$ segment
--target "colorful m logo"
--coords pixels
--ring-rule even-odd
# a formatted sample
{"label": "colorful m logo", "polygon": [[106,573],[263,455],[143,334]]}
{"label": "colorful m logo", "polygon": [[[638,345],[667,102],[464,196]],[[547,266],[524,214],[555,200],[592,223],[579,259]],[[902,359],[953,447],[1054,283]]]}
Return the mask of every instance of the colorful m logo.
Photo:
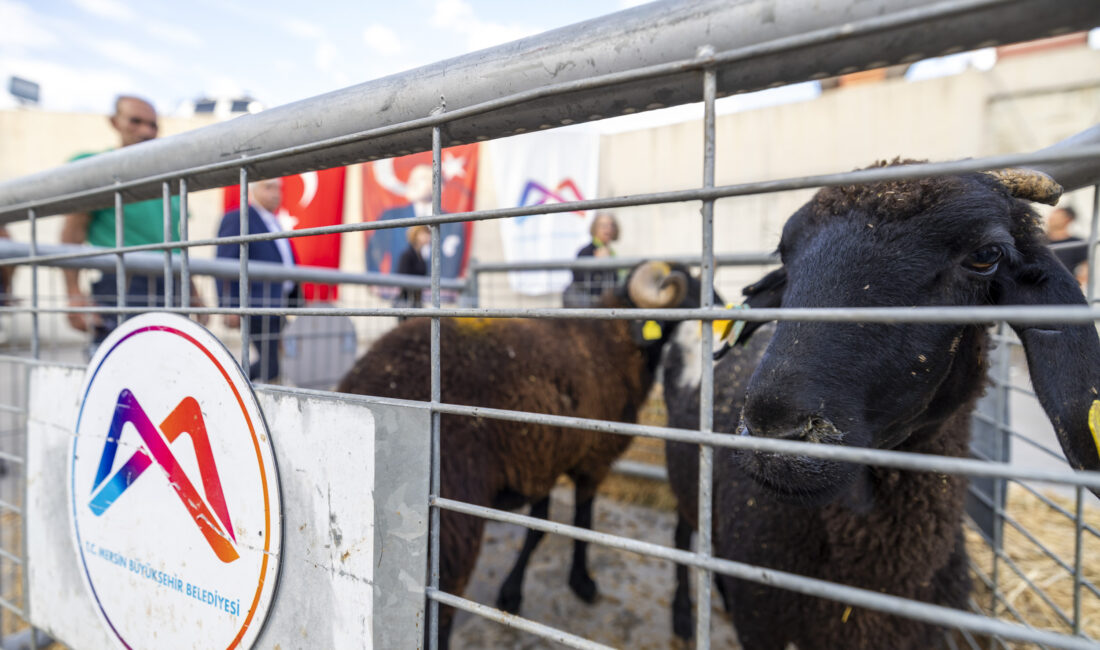
{"label": "colorful m logo", "polygon": [[[240,556],[233,546],[236,541],[199,403],[192,397],[185,397],[159,426],[163,438],[129,389],[123,389],[119,396],[92,490],[92,496],[89,507],[96,516],[102,515],[142,474],[155,461],[164,470],[172,487],[219,559],[227,564]],[[205,497],[197,491],[168,446],[185,433],[189,434],[199,468]],[[114,463],[122,430],[127,423],[133,424],[144,443],[113,475],[109,476]]]}

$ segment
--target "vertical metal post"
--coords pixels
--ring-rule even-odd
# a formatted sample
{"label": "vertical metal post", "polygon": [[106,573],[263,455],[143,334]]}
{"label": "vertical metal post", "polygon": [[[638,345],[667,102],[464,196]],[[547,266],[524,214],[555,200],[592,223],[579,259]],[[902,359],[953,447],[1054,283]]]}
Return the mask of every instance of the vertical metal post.
{"label": "vertical metal post", "polygon": [[[181,265],[181,307],[186,308],[191,306],[190,301],[191,283],[189,268],[189,248],[182,246],[180,255]],[[188,195],[187,182],[186,178],[180,178],[180,207],[179,240],[185,243],[189,240],[188,223]]]}
{"label": "vertical metal post", "polygon": [[[173,292],[172,255],[171,249],[165,249],[164,254],[164,306],[169,308],[174,306]],[[171,191],[169,182],[163,182],[162,187],[163,215],[163,228],[164,242],[167,243],[172,240],[171,218],[172,214],[171,205]]]}
{"label": "vertical metal post", "polygon": [[[711,555],[712,524],[713,448],[707,445],[700,445],[699,460],[697,553],[705,558]],[[713,431],[714,378],[713,373],[713,322],[708,320],[702,323],[701,340],[700,431],[706,434]],[[704,125],[703,188],[712,188],[715,182],[715,130],[716,70],[707,67],[703,73]],[[713,245],[713,200],[704,200],[702,206],[701,304],[703,308],[713,307],[714,250]],[[697,650],[710,650],[711,571],[695,567],[696,625]],[[698,57],[712,57],[715,51],[709,46],[703,46],[698,53]]]}
{"label": "vertical metal post", "polygon": [[[1010,395],[1009,389],[1010,375],[1010,358],[1009,345],[1006,341],[1009,334],[1009,328],[1005,322],[999,322],[997,329],[999,343],[996,352],[996,358],[993,362],[994,371],[999,375],[995,395],[995,417],[997,425],[997,431],[994,436],[993,458],[1000,462],[1007,459],[1006,450],[1009,423]],[[996,476],[993,483],[992,528],[993,553],[990,577],[993,587],[991,591],[991,612],[993,617],[997,617],[998,603],[1003,600],[999,583],[1000,556],[1003,552],[1004,509],[1006,497],[1006,479]],[[994,637],[995,641],[1003,647],[1005,643],[998,637]]]}
{"label": "vertical metal post", "polygon": [[1096,267],[1097,247],[1100,242],[1100,184],[1094,186],[1093,206],[1091,218],[1090,232],[1088,240],[1087,257],[1088,268],[1086,294],[1090,305],[1096,301],[1096,280],[1097,276]]}
{"label": "vertical metal post", "polygon": [[[431,374],[430,383],[432,409],[431,420],[431,444],[430,497],[433,501],[440,496],[440,475],[441,471],[440,432],[441,415],[436,409],[441,401],[440,319],[436,313],[431,316],[430,345]],[[441,244],[439,224],[430,224],[431,244],[430,270],[431,274],[431,303],[433,311],[440,308]],[[429,589],[439,590],[440,512],[438,507],[433,505],[430,509],[430,531],[429,548],[430,566]],[[442,186],[441,177],[441,128],[437,126],[432,130],[433,172],[432,215],[442,214],[441,199]],[[435,650],[440,646],[439,631],[439,604],[434,598],[428,601],[428,614],[429,630],[428,649]],[[445,105],[438,110],[443,111]]]}
{"label": "vertical metal post", "polygon": [[[250,307],[250,291],[248,267],[249,243],[241,242],[240,247],[239,307]],[[240,194],[239,222],[240,235],[249,235],[248,178],[248,172],[243,166],[240,170],[239,184]],[[250,375],[250,317],[245,313],[240,313],[240,328],[242,341],[241,354],[241,366],[246,375]]]}
{"label": "vertical metal post", "polygon": [[[117,253],[116,258],[116,279],[117,307],[126,307],[126,293],[127,281],[125,271],[124,253]],[[121,192],[114,192],[115,212],[115,247],[121,247],[125,245],[124,230],[125,220]],[[119,311],[116,322],[121,323],[126,317]]]}
{"label": "vertical metal post", "polygon": [[[1083,534],[1084,524],[1083,520],[1084,504],[1084,488],[1077,485],[1076,490],[1075,543],[1075,556],[1073,576],[1074,580],[1073,597],[1073,631],[1074,635],[1082,635],[1082,614],[1081,609],[1082,605],[1083,561]],[[1090,265],[1090,275],[1092,270]]]}
{"label": "vertical metal post", "polygon": [[[31,286],[32,290],[31,299],[31,331],[32,335],[31,348],[32,359],[39,359],[40,355],[39,316],[38,310],[39,304],[38,270],[38,266],[34,259],[37,255],[37,217],[35,209],[29,209],[28,218],[30,229],[30,252],[32,260],[31,265]],[[12,291],[9,286],[8,291]]]}

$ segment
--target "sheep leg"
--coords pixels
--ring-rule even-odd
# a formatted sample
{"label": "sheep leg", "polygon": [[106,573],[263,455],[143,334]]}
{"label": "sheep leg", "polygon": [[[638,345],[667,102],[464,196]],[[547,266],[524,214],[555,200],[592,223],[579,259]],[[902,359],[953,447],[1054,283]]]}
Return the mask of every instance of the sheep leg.
{"label": "sheep leg", "polygon": [[[690,589],[689,570],[687,566],[682,564],[676,564],[676,584],[675,593],[672,605],[673,623],[673,631],[677,637],[687,640],[693,638],[694,626]],[[675,541],[675,547],[679,550],[690,550],[691,538],[694,531],[692,526],[683,516],[678,514],[674,537]]]}
{"label": "sheep leg", "polygon": [[[518,613],[522,600],[522,585],[527,565],[532,554],[544,535],[542,531],[529,529],[521,552],[513,568],[502,585],[497,601],[498,608],[513,614]],[[547,497],[534,503],[531,508],[530,516],[542,519],[548,519],[549,505],[550,499]]]}
{"label": "sheep leg", "polygon": [[[573,592],[583,601],[587,603],[592,603],[596,600],[597,590],[596,584],[589,574],[587,566],[587,542],[575,539],[572,565],[569,580],[569,585]],[[574,525],[591,531],[593,513],[594,495],[590,493],[583,501],[578,500],[575,506]],[[579,499],[581,490],[579,482],[577,490]]]}

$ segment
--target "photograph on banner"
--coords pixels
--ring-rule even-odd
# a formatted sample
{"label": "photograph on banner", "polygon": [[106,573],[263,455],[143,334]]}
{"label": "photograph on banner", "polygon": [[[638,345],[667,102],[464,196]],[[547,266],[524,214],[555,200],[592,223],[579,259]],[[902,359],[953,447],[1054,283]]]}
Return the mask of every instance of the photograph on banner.
{"label": "photograph on banner", "polygon": [[[523,207],[575,201],[595,198],[598,185],[599,135],[594,133],[537,132],[488,142],[494,161],[494,180],[501,207]],[[499,220],[504,256],[506,262],[564,260],[576,257],[578,250],[591,240],[589,229],[592,215],[590,210],[563,213],[531,215]],[[512,290],[525,295],[542,295],[562,292],[572,280],[571,271],[516,271],[508,274]]]}
{"label": "photograph on banner", "polygon": [[[363,219],[368,222],[428,216],[432,211],[432,152],[423,152],[417,154],[363,164]],[[441,208],[444,214],[470,211],[474,209],[478,164],[478,143],[443,149],[441,162],[442,182]],[[397,272],[399,260],[406,249],[416,244],[408,239],[407,227],[366,231],[366,267],[368,272],[388,274]],[[441,223],[441,278],[459,278],[465,274],[471,246],[473,222]],[[379,287],[376,292],[384,298],[394,298],[399,294],[395,288]],[[421,246],[417,251],[429,269],[430,248]]]}
{"label": "photograph on banner", "polygon": [[[335,225],[343,223],[346,167],[339,167],[282,177],[282,201],[275,216],[279,227],[284,231]],[[289,238],[296,265],[322,267],[338,269],[340,265],[341,235],[336,234]],[[301,287],[303,299],[307,302],[336,302],[338,295],[338,285],[303,283]],[[223,204],[224,213],[237,210],[240,200],[240,190],[238,185],[224,187]]]}

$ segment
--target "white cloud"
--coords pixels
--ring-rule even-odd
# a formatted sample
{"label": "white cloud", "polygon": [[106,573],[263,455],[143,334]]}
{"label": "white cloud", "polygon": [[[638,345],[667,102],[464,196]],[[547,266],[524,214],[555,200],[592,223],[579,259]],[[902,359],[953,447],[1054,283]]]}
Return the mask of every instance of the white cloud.
{"label": "white cloud", "polygon": [[294,17],[285,17],[279,20],[280,24],[286,31],[295,36],[308,39],[322,39],[325,35],[324,29],[316,24]]}
{"label": "white cloud", "polygon": [[372,49],[382,55],[391,56],[401,53],[403,49],[403,45],[398,35],[391,28],[378,24],[370,24],[364,31],[363,38],[368,48]]}
{"label": "white cloud", "polygon": [[137,18],[136,14],[125,4],[116,0],[73,0],[76,5],[85,11],[92,14],[120,22],[132,22]]}
{"label": "white cloud", "polygon": [[19,46],[41,48],[55,44],[57,39],[54,33],[44,25],[39,17],[24,4],[8,0],[0,0],[0,24],[4,25],[2,43],[4,47]]}
{"label": "white cloud", "polygon": [[479,50],[539,33],[543,30],[516,24],[505,24],[482,20],[476,16],[470,3],[465,0],[437,0],[432,20],[434,26],[465,36],[467,51]]}
{"label": "white cloud", "polygon": [[88,40],[90,48],[106,58],[120,65],[154,75],[164,75],[175,68],[174,62],[166,56],[133,45],[125,41],[113,39]]}
{"label": "white cloud", "polygon": [[180,25],[155,21],[146,22],[146,28],[149,34],[159,41],[165,41],[177,44],[196,48],[200,48],[204,46],[205,42],[199,34],[191,30]]}

